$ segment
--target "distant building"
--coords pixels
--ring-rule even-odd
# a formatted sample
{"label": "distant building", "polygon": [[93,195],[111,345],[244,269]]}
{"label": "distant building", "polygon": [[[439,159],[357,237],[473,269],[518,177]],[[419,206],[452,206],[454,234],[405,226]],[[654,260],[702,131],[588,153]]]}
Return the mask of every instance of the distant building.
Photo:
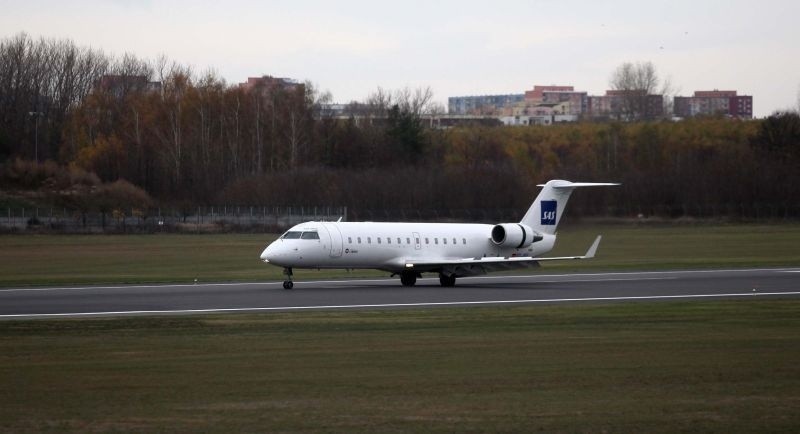
{"label": "distant building", "polygon": [[[370,105],[356,102],[346,104],[336,103],[319,105],[318,118],[326,118],[341,121],[352,121],[357,126],[367,125],[380,126],[386,125],[388,118],[387,110],[379,110]],[[493,116],[438,114],[422,114],[419,119],[423,126],[434,129],[445,129],[460,126],[502,126],[501,120]]]}
{"label": "distant building", "polygon": [[452,115],[491,115],[500,114],[504,111],[510,111],[511,107],[517,103],[524,101],[524,94],[508,94],[506,95],[491,95],[448,97],[448,113]]}
{"label": "distant building", "polygon": [[688,97],[681,97],[679,96],[674,98],[674,112],[675,116],[684,118],[702,115],[722,115],[737,118],[748,119],[752,119],[752,96],[746,95],[737,95],[737,91],[733,90],[715,90],[711,91],[695,91],[694,96]]}
{"label": "distant building", "polygon": [[589,96],[587,100],[585,116],[589,118],[603,118],[625,120],[630,120],[638,118],[649,119],[656,119],[664,116],[664,100],[663,95],[653,94],[647,94],[643,91],[615,90],[607,90],[605,95],[599,96]]}
{"label": "distant building", "polygon": [[537,113],[535,107],[545,105],[552,107],[559,107],[555,110],[564,115],[572,115],[579,116],[587,110],[587,92],[583,91],[575,91],[573,86],[548,86],[534,85],[534,89],[525,92],[525,104],[526,108],[534,107],[532,114],[543,114]]}
{"label": "distant building", "polygon": [[260,77],[249,77],[246,82],[239,83],[239,88],[244,90],[246,92],[250,92],[257,89],[264,93],[268,94],[277,90],[286,91],[295,91],[299,90],[303,92],[305,91],[304,84],[292,79],[268,76],[264,76]]}
{"label": "distant building", "polygon": [[558,123],[575,122],[579,119],[577,115],[563,114],[552,114],[548,115],[532,115],[528,116],[524,115],[506,116],[499,117],[500,122],[507,126],[525,126],[542,125],[546,126]]}
{"label": "distant building", "polygon": [[112,95],[118,98],[122,98],[129,93],[134,92],[160,92],[163,85],[159,82],[150,82],[146,76],[136,75],[103,75],[95,84],[95,89],[107,92]]}

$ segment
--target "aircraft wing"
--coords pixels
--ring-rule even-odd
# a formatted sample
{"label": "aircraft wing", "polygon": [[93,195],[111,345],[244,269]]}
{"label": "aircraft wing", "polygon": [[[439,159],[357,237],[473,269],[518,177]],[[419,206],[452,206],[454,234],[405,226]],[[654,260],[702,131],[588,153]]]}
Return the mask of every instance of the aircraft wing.
{"label": "aircraft wing", "polygon": [[594,257],[603,236],[599,235],[584,255],[578,256],[550,257],[529,257],[525,256],[495,257],[462,258],[450,259],[424,259],[416,260],[410,259],[406,261],[405,266],[407,270],[413,270],[421,272],[440,269],[459,275],[471,275],[482,274],[487,272],[539,266],[539,262],[561,260],[589,259]]}

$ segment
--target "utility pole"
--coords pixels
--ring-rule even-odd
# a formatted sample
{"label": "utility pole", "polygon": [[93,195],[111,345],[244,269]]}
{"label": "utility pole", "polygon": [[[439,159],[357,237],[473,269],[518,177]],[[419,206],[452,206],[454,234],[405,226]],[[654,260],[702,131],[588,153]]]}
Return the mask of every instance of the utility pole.
{"label": "utility pole", "polygon": [[31,111],[30,113],[29,111],[29,116],[34,116],[35,118],[35,160],[37,163],[39,162],[38,157],[38,129],[39,119],[42,114],[43,116],[43,113],[38,111]]}

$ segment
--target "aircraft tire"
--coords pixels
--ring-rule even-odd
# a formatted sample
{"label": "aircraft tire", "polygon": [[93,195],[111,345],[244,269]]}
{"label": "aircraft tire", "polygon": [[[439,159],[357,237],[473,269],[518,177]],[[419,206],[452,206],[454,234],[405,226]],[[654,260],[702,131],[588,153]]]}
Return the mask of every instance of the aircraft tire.
{"label": "aircraft tire", "polygon": [[404,272],[400,274],[400,279],[403,286],[410,287],[415,285],[416,281],[416,274],[414,273]]}
{"label": "aircraft tire", "polygon": [[443,287],[453,287],[455,286],[456,278],[455,276],[449,276],[442,274],[439,275],[440,285]]}
{"label": "aircraft tire", "polygon": [[283,288],[286,290],[291,290],[293,287],[293,282],[291,281],[284,281],[283,284]]}

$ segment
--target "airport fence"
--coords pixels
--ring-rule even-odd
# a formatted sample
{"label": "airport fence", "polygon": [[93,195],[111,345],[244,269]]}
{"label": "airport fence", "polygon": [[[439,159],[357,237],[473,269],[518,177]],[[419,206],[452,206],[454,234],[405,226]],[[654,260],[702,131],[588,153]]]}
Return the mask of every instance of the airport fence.
{"label": "airport fence", "polygon": [[[72,210],[65,208],[20,208],[8,207],[0,210],[0,231],[9,232],[33,231],[70,233],[183,232],[281,232],[296,224],[307,221],[370,221],[502,223],[519,221],[527,210],[511,208],[473,209],[365,209],[342,206],[298,207],[238,206],[206,206],[177,209],[173,208],[155,208],[147,210],[114,210],[107,212]],[[800,217],[800,204],[721,204],[644,207],[632,206],[596,208],[583,206],[578,202],[568,208],[566,221],[574,221],[583,217],[597,217],[621,220],[641,220],[652,219],[671,220],[685,218],[712,220],[763,221],[797,221]]]}
{"label": "airport fence", "polygon": [[0,217],[0,229],[8,232],[17,231],[45,231],[69,233],[183,232],[278,232],[299,223],[312,220],[327,221],[346,220],[348,207],[277,207],[255,206],[209,206],[179,209],[165,208],[157,208],[146,210],[129,209],[125,210],[118,209],[107,212],[74,210],[66,208],[17,208],[7,207]]}

